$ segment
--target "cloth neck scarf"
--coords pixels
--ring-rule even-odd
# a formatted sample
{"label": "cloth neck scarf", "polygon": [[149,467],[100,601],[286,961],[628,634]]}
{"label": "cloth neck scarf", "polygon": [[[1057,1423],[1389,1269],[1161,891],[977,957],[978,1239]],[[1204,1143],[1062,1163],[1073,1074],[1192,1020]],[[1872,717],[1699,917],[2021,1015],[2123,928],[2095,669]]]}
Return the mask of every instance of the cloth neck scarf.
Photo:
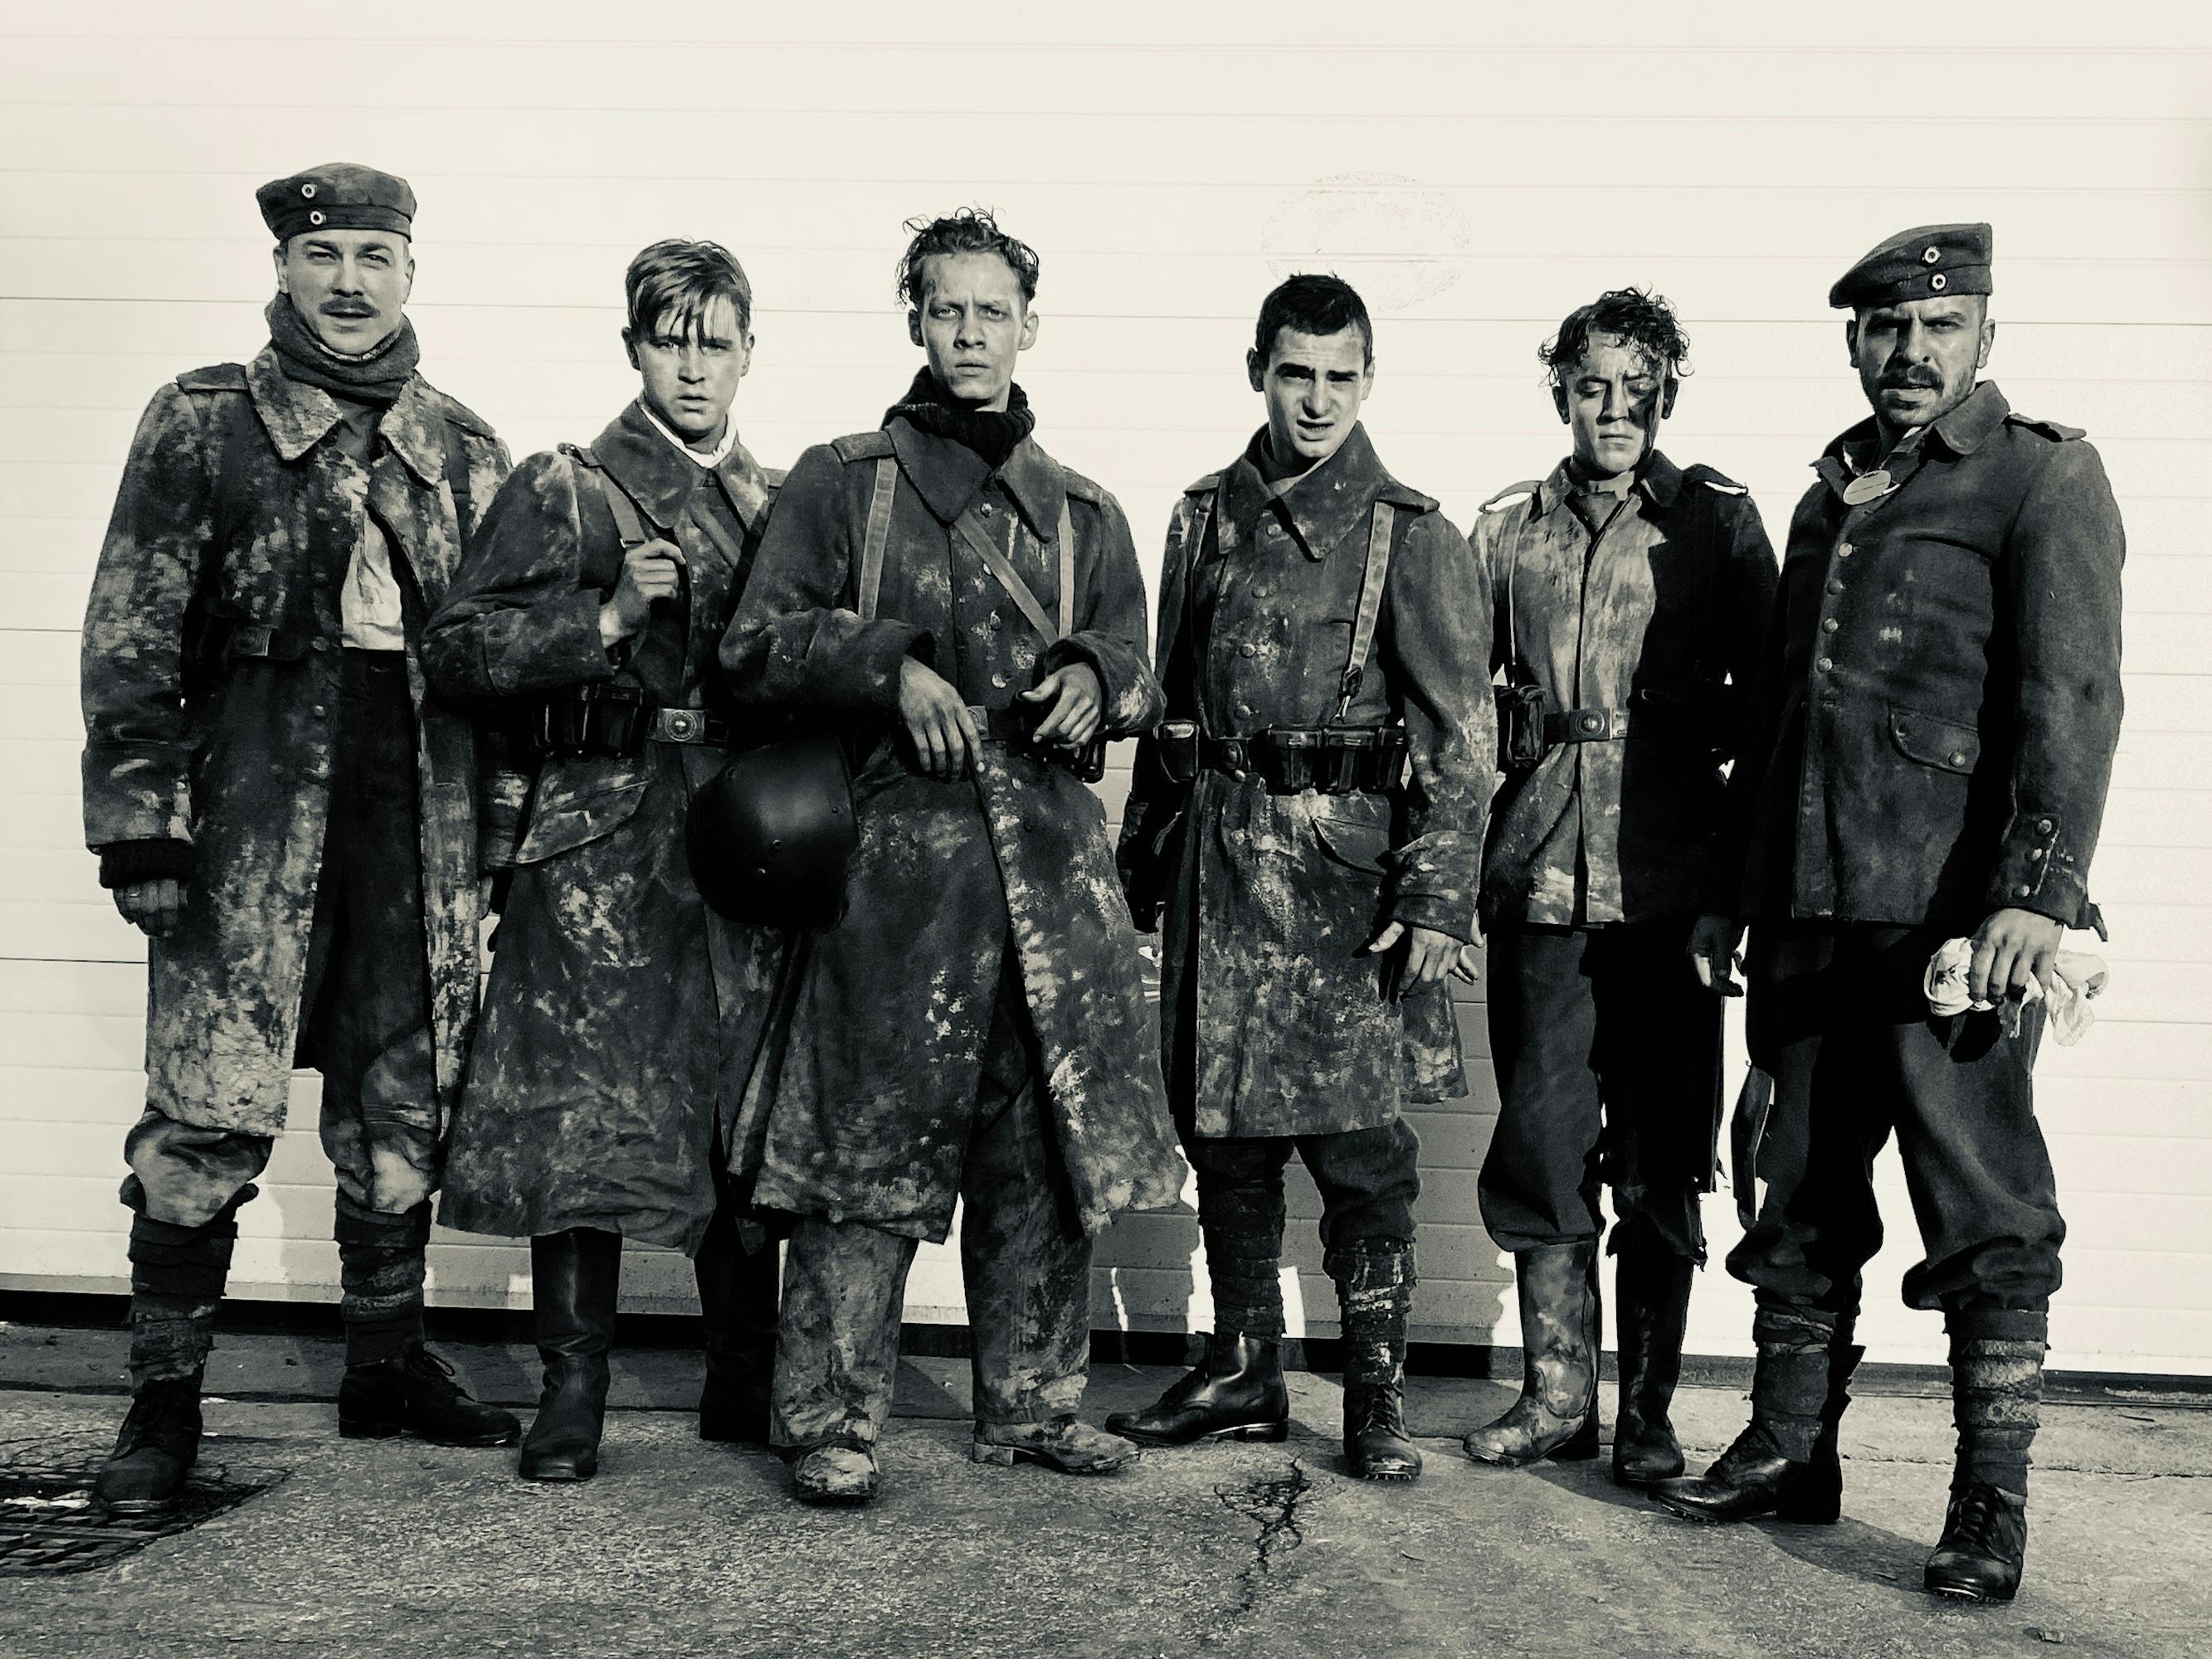
{"label": "cloth neck scarf", "polygon": [[411,322],[404,319],[400,328],[369,352],[354,357],[333,352],[317,337],[287,296],[280,293],[271,300],[264,313],[270,330],[271,343],[287,378],[318,387],[337,398],[386,407],[395,402],[419,364],[419,349]]}
{"label": "cloth neck scarf", "polygon": [[981,411],[952,399],[944,392],[926,367],[919,372],[904,398],[885,413],[885,422],[894,416],[904,417],[921,430],[961,443],[978,454],[994,471],[1004,465],[1014,448],[1033,431],[1036,422],[1024,392],[1017,384],[1010,388],[1009,407],[1004,411]]}

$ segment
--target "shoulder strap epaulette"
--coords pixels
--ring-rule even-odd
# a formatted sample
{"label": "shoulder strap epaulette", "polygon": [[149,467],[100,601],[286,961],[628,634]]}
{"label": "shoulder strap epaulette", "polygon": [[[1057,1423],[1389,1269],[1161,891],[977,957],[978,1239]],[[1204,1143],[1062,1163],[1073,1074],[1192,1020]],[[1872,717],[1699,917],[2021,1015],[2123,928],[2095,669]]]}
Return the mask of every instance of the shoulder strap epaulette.
{"label": "shoulder strap epaulette", "polygon": [[1715,469],[1702,464],[1697,464],[1684,469],[1683,477],[1686,483],[1698,484],[1723,495],[1735,496],[1748,495],[1747,487],[1729,478]]}
{"label": "shoulder strap epaulette", "polygon": [[1183,494],[1192,495],[1212,496],[1216,492],[1221,481],[1222,474],[1217,471],[1205,475],[1187,486]]}
{"label": "shoulder strap epaulette", "polygon": [[1101,484],[1069,469],[1063,469],[1066,494],[1097,505],[1103,505],[1108,494]]}
{"label": "shoulder strap epaulette", "polygon": [[1437,500],[1392,479],[1378,494],[1378,498],[1395,507],[1417,516],[1439,511],[1440,504]]}
{"label": "shoulder strap epaulette", "polygon": [[788,469],[763,468],[763,473],[766,489],[772,493],[781,489],[788,476]]}
{"label": "shoulder strap epaulette", "polygon": [[495,438],[495,429],[486,421],[457,399],[433,388],[434,403],[447,422],[479,437],[489,439]]}
{"label": "shoulder strap epaulette", "polygon": [[236,363],[222,363],[190,370],[175,377],[175,384],[183,392],[244,392],[248,389],[245,366]]}
{"label": "shoulder strap epaulette", "polygon": [[2026,415],[2014,411],[2008,411],[2006,417],[2008,422],[2023,426],[2053,441],[2079,441],[2086,436],[2086,429]]}
{"label": "shoulder strap epaulette", "polygon": [[831,446],[842,461],[848,464],[865,459],[878,459],[894,455],[895,450],[888,431],[876,430],[842,436],[833,441]]}
{"label": "shoulder strap epaulette", "polygon": [[1483,513],[1502,510],[1517,500],[1534,496],[1540,487],[1539,481],[1524,481],[1507,487],[1482,502],[1478,511]]}

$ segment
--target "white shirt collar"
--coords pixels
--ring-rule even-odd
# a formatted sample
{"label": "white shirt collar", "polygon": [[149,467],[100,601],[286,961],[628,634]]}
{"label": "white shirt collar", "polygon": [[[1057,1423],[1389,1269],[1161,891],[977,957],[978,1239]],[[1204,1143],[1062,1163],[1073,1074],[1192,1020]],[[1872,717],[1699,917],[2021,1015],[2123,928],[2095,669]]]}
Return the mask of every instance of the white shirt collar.
{"label": "white shirt collar", "polygon": [[733,419],[726,419],[725,433],[718,444],[711,452],[695,448],[659,419],[648,404],[641,400],[640,408],[654,428],[688,459],[697,465],[711,469],[719,465],[738,446],[738,431]]}

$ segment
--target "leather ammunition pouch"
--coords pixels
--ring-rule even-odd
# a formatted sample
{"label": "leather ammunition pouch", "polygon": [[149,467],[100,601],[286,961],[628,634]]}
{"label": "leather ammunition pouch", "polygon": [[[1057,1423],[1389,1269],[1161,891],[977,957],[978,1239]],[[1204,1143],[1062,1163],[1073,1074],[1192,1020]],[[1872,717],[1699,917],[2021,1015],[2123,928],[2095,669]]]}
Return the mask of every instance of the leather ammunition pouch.
{"label": "leather ammunition pouch", "polygon": [[641,689],[632,685],[596,683],[562,688],[532,706],[520,736],[535,759],[635,758],[649,740],[727,748],[732,736],[726,721],[705,711],[653,705]]}
{"label": "leather ammunition pouch", "polygon": [[1494,688],[1498,726],[1501,769],[1510,773],[1531,769],[1542,759],[1546,747],[1545,730],[1547,695],[1540,685],[1510,684]]}
{"label": "leather ammunition pouch", "polygon": [[1407,741],[1403,726],[1278,726],[1243,738],[1213,738],[1198,732],[1193,721],[1164,721],[1156,737],[1162,768],[1175,783],[1188,782],[1204,769],[1240,779],[1257,778],[1270,794],[1297,793],[1310,790],[1324,794],[1383,793],[1397,787],[1402,777]]}

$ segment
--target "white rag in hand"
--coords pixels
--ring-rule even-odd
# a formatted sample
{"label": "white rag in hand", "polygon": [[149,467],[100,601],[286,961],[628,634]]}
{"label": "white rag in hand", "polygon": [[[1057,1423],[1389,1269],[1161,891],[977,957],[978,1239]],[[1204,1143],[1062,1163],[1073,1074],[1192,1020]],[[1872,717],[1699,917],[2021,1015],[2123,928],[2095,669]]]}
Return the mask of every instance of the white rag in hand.
{"label": "white rag in hand", "polygon": [[[2027,982],[2018,1006],[2046,1000],[2050,1034],[2063,1047],[2076,1044],[2094,1020],[2087,1002],[2102,993],[2109,981],[2109,969],[2101,958],[2086,952],[2060,951],[2053,961],[2051,985],[2046,988],[2031,975]],[[1941,1018],[1970,1011],[1986,1012],[1998,1006],[1990,1000],[1973,1000],[1967,988],[1973,947],[1970,939],[1954,938],[1946,941],[1930,957],[1923,978],[1923,988],[1932,1013]],[[2017,1030],[2017,1011],[2008,1015],[2008,1029]]]}

